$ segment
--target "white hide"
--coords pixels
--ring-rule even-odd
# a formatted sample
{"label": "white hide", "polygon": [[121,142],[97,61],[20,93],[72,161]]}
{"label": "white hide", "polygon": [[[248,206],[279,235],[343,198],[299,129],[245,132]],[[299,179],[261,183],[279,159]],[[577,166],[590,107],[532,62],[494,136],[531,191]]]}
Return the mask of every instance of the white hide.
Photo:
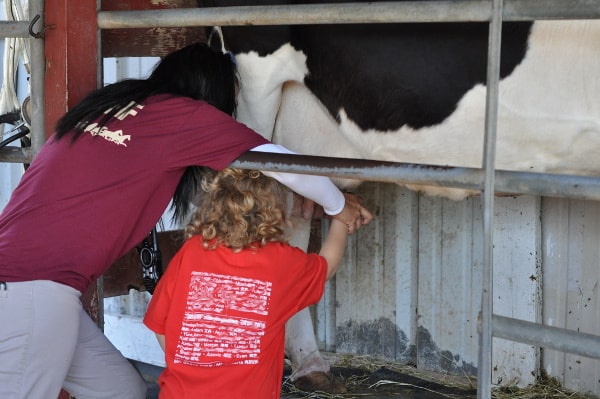
{"label": "white hide", "polygon": [[281,100],[283,83],[287,81],[302,81],[308,71],[306,65],[306,56],[295,50],[287,43],[268,57],[261,57],[255,52],[236,55],[240,80],[240,88],[237,100],[237,119],[258,132],[266,138],[271,140],[277,113]]}
{"label": "white hide", "polygon": [[[600,174],[600,35],[600,20],[584,21],[536,21],[533,26],[526,57],[510,76],[500,82],[496,164],[497,169],[587,175]],[[273,55],[277,62],[267,70],[268,60],[264,58],[252,65],[243,65],[242,80],[262,89],[263,97],[255,90],[256,97],[244,95],[244,114],[260,115],[266,123],[262,125],[260,132],[268,137],[273,115],[278,114],[273,141],[302,154],[383,160],[409,163],[482,168],[485,104],[485,86],[478,85],[464,95],[454,113],[442,123],[432,127],[415,130],[406,127],[394,132],[361,131],[340,109],[339,116],[342,122],[339,126],[319,102],[303,85],[283,84],[288,81],[302,82],[300,74],[304,69],[304,56],[298,52],[286,62],[282,59],[294,50],[287,44]],[[460,199],[468,195],[465,191],[440,187],[411,187],[428,194]],[[276,92],[285,86],[281,108]],[[240,66],[246,62],[245,56],[238,56]],[[284,69],[284,65],[293,66],[289,71]]]}

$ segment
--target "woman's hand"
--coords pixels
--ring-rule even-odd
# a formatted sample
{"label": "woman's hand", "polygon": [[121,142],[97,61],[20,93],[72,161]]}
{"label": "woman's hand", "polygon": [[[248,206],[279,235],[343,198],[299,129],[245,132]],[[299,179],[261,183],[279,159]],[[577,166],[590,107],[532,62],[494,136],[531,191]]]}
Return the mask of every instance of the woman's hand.
{"label": "woman's hand", "polygon": [[[348,234],[351,234],[363,226],[371,222],[373,215],[365,208],[361,205],[357,196],[350,193],[344,193],[345,201],[345,206],[339,214],[329,217],[337,219],[345,224],[348,228]],[[301,216],[307,220],[320,218],[328,216],[324,214],[323,208],[319,206],[312,201],[297,194],[294,194],[294,199],[292,215],[297,216]]]}
{"label": "woman's hand", "polygon": [[313,201],[298,194],[294,193],[293,198],[292,215],[297,217],[301,217],[307,220],[324,218],[322,217],[326,216],[322,207]]}

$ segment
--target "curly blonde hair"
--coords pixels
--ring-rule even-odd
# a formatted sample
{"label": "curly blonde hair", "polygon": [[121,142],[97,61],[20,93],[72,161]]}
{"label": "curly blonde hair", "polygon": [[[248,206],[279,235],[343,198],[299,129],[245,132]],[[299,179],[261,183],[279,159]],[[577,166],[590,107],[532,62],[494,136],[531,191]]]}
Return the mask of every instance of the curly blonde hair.
{"label": "curly blonde hair", "polygon": [[261,247],[272,241],[286,242],[285,230],[289,225],[289,221],[286,215],[286,188],[275,180],[262,174],[258,171],[233,168],[227,168],[218,172],[211,170],[204,174],[201,184],[202,193],[198,207],[190,222],[184,229],[185,238],[188,239],[196,235],[201,235],[204,239],[204,248],[213,249],[220,245],[231,248],[234,252],[238,252],[245,248],[256,248]]}

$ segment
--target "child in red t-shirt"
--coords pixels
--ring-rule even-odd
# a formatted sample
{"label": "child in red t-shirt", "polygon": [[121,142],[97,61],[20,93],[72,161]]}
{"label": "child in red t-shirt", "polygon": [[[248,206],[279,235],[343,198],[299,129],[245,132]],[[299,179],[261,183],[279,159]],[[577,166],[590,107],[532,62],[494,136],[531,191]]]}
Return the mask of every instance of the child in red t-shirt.
{"label": "child in red t-shirt", "polygon": [[[161,399],[207,398],[250,399],[279,398],[283,370],[285,322],[300,310],[319,301],[323,293],[325,281],[336,272],[344,252],[349,227],[334,218],[319,254],[309,254],[286,243],[285,233],[288,223],[285,210],[286,189],[280,183],[256,171],[228,168],[218,172],[212,172],[202,182],[203,195],[197,211],[185,231],[186,242],[172,260],[157,286],[144,319],[144,324],[155,333],[165,352],[166,368],[159,379]],[[362,224],[369,223],[373,215],[367,214]]]}

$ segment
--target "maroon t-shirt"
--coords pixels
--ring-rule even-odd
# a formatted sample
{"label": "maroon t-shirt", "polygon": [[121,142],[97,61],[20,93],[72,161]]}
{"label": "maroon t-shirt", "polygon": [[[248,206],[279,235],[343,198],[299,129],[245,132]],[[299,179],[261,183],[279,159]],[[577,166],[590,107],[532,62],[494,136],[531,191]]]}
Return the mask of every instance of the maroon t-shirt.
{"label": "maroon t-shirt", "polygon": [[157,95],[113,118],[102,130],[91,124],[74,144],[68,136],[56,141],[51,137],[31,164],[0,216],[0,281],[52,280],[82,291],[118,259],[144,239],[165,210],[186,167],[193,165],[222,169],[244,152],[268,141],[231,117],[206,103],[188,98]]}

